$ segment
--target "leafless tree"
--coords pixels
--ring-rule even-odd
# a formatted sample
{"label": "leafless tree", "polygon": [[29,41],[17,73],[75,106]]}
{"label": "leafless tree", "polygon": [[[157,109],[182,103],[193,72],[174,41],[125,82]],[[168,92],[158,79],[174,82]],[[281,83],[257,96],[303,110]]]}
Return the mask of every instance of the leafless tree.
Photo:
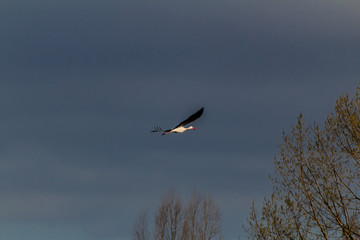
{"label": "leafless tree", "polygon": [[157,213],[155,217],[155,230],[154,235],[156,240],[174,240],[179,239],[179,236],[181,233],[180,229],[183,218],[182,207],[182,203],[179,197],[176,197],[173,191],[170,191],[162,200]]}
{"label": "leafless tree", "polygon": [[289,134],[284,133],[280,143],[280,151],[275,162],[275,174],[273,178],[274,190],[271,198],[265,199],[260,216],[253,205],[246,229],[250,239],[344,239],[348,240],[360,239],[360,118],[360,87],[353,99],[349,99],[348,95],[339,98],[335,107],[335,113],[329,115],[323,127],[316,124],[307,127],[301,115],[298,119],[298,124],[294,126]]}
{"label": "leafless tree", "polygon": [[148,230],[147,215],[148,215],[147,212],[148,211],[142,210],[137,220],[134,222],[133,237],[134,240],[148,240],[150,239],[150,235]]}
{"label": "leafless tree", "polygon": [[185,210],[185,218],[183,224],[182,239],[193,240],[200,240],[221,239],[221,221],[220,210],[214,202],[210,195],[206,196],[193,192],[192,196]]}
{"label": "leafless tree", "polygon": [[[171,190],[168,194],[163,197],[154,218],[154,231],[153,235],[155,240],[216,240],[221,239],[221,221],[220,210],[210,195],[207,196],[199,194],[194,191],[189,201],[184,205],[179,197]],[[146,224],[135,224],[134,232],[142,232],[140,226],[146,226]],[[144,219],[140,214],[137,223]],[[136,238],[137,235],[135,234],[134,240],[139,240],[144,238]]]}
{"label": "leafless tree", "polygon": [[201,202],[202,201],[201,196],[194,191],[191,198],[188,203],[185,210],[183,226],[182,227],[182,231],[181,240],[192,240],[199,239],[200,231],[199,220],[200,210],[199,210]]}

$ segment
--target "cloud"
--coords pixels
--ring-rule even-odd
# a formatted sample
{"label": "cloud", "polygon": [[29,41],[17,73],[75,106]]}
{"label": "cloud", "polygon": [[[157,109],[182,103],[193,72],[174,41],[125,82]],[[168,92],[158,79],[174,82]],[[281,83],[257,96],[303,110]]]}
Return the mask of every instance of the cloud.
{"label": "cloud", "polygon": [[245,74],[249,77],[257,74],[258,70],[276,76],[283,72],[293,75],[302,74],[306,71],[319,72],[329,71],[336,65],[343,68],[356,70],[354,65],[347,66],[338,60],[351,56],[359,50],[357,43],[360,37],[356,28],[356,2],[349,1],[345,4],[339,4],[335,1],[324,5],[311,1],[295,3],[280,0],[271,2],[263,1],[244,2],[224,1],[222,3],[197,1],[189,6],[187,2],[169,4],[162,1],[150,4],[142,1],[137,3],[127,2],[120,4],[113,2],[101,5],[91,2],[85,5],[80,1],[60,3],[54,6],[49,4],[29,5],[20,17],[14,18],[12,12],[16,9],[10,7],[5,15],[10,21],[3,47],[6,57],[2,61],[10,68],[22,66],[27,70],[50,71],[62,74],[87,73],[98,74],[104,71],[127,74],[180,75],[215,75],[236,78]]}

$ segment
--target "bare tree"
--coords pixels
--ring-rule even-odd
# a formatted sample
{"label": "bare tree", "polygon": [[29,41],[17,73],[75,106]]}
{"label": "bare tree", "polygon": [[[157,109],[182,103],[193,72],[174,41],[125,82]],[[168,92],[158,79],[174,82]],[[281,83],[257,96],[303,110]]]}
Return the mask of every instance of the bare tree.
{"label": "bare tree", "polygon": [[[153,235],[155,240],[214,240],[221,239],[221,221],[220,210],[214,202],[211,196],[207,196],[199,194],[194,191],[191,198],[185,206],[183,204],[180,198],[176,196],[174,192],[171,191],[163,197],[154,218],[154,231]],[[140,215],[134,226],[134,233],[141,232],[142,227],[147,225],[143,223],[144,216]],[[144,238],[139,238],[136,236],[144,236],[141,234],[134,234],[134,240],[146,239]]]}
{"label": "bare tree", "polygon": [[209,194],[208,196],[204,196],[202,197],[201,208],[201,217],[199,222],[200,230],[200,240],[220,239],[222,237],[220,236],[216,237],[220,231],[221,227],[220,222],[220,210],[215,204],[211,196]]}
{"label": "bare tree", "polygon": [[182,232],[181,239],[184,240],[194,240],[199,239],[200,231],[199,220],[200,210],[200,206],[202,199],[202,197],[194,191],[191,198],[188,203],[186,207],[184,217],[184,221],[182,227]]}
{"label": "bare tree", "polygon": [[179,238],[180,232],[181,223],[183,218],[182,213],[182,203],[179,197],[176,197],[173,191],[170,191],[162,200],[160,205],[158,209],[158,212],[155,217],[155,231],[154,233],[155,239],[162,240],[175,240]]}
{"label": "bare tree", "polygon": [[138,218],[134,223],[133,238],[135,240],[148,240],[150,239],[150,235],[148,230],[147,212],[148,211],[142,210]]}
{"label": "bare tree", "polygon": [[200,240],[221,239],[221,221],[220,210],[214,202],[210,195],[207,196],[199,194],[194,191],[190,200],[185,210],[185,218],[183,224],[182,239],[193,240]]}
{"label": "bare tree", "polygon": [[298,119],[298,124],[294,126],[289,134],[284,133],[280,143],[280,151],[275,162],[275,174],[273,178],[274,192],[270,199],[265,199],[260,217],[253,206],[246,229],[250,239],[342,239],[351,240],[360,238],[360,158],[360,87],[357,92],[354,98],[349,100],[348,94],[339,98],[336,104],[334,114],[330,114],[322,128],[317,123],[307,127],[301,115]]}

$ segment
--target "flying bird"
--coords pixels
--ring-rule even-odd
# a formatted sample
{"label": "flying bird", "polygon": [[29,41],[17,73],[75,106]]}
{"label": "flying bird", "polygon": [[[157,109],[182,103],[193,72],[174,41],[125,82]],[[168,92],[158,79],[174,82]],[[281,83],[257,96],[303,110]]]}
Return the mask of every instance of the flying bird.
{"label": "flying bird", "polygon": [[171,129],[167,130],[161,130],[163,129],[159,127],[155,127],[153,131],[152,129],[152,132],[163,132],[162,135],[165,135],[171,133],[182,133],[188,130],[197,130],[196,128],[192,126],[186,127],[185,126],[190,123],[194,121],[199,118],[202,114],[204,110],[203,106],[202,108],[195,113],[193,114],[185,120],[183,121],[175,127]]}

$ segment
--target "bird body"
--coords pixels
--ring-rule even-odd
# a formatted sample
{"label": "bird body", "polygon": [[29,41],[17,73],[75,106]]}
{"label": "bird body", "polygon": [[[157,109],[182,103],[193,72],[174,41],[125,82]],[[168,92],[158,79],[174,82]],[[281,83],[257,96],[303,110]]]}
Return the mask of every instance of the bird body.
{"label": "bird body", "polygon": [[179,127],[173,129],[168,132],[165,132],[161,135],[164,135],[170,133],[182,133],[188,130],[198,130],[192,126],[188,127],[187,128],[183,126],[179,126]]}
{"label": "bird body", "polygon": [[192,126],[188,127],[184,127],[188,124],[194,121],[200,117],[202,115],[204,108],[202,108],[192,115],[172,129],[166,130],[161,130],[163,129],[159,127],[155,127],[155,129],[151,132],[163,132],[162,135],[165,135],[171,133],[182,133],[188,130],[197,130],[196,128]]}

